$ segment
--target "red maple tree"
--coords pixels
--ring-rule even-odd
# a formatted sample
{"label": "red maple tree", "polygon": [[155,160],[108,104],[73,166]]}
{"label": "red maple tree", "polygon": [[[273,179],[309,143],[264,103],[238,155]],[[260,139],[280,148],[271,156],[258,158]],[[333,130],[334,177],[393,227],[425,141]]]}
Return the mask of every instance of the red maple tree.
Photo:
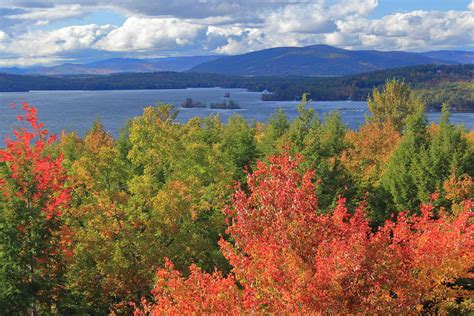
{"label": "red maple tree", "polygon": [[285,155],[272,158],[269,165],[259,162],[255,172],[248,176],[248,194],[240,188],[235,194],[232,205],[224,211],[229,217],[228,240],[220,240],[221,250],[234,268],[226,278],[217,272],[210,275],[193,266],[189,277],[185,278],[178,273],[170,262],[166,262],[166,268],[158,271],[156,287],[153,291],[154,303],[144,303],[145,310],[137,310],[136,314],[149,313],[153,314],[190,312],[199,313],[253,313],[344,314],[367,313],[416,314],[423,310],[437,311],[450,308],[455,301],[468,296],[467,292],[454,283],[460,278],[469,276],[469,271],[474,261],[471,213],[472,201],[465,201],[464,210],[453,219],[429,204],[421,206],[421,215],[408,216],[404,212],[375,232],[370,229],[363,202],[354,212],[346,209],[346,200],[341,198],[332,213],[323,214],[318,209],[312,171],[301,175],[298,170],[300,159]]}
{"label": "red maple tree", "polygon": [[12,267],[7,271],[2,271],[3,287],[9,292],[10,307],[19,312],[29,307],[29,313],[49,310],[58,300],[64,266],[63,257],[68,243],[67,230],[61,218],[70,201],[70,190],[67,186],[67,176],[62,164],[62,155],[53,158],[46,154],[46,149],[55,139],[38,120],[36,108],[29,106],[25,101],[21,107],[25,114],[16,116],[20,122],[26,122],[30,128],[23,127],[13,130],[13,138],[5,138],[5,148],[0,149],[0,205],[2,230],[1,234],[2,250],[0,258],[3,267]]}

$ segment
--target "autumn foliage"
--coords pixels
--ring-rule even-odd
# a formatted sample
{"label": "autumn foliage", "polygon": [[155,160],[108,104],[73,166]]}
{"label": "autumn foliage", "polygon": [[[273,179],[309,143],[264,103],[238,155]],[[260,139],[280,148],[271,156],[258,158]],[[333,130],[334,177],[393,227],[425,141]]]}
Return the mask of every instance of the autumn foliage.
{"label": "autumn foliage", "polygon": [[51,157],[44,155],[44,148],[56,140],[55,135],[48,135],[48,130],[44,128],[44,124],[38,121],[36,108],[30,106],[26,103],[22,103],[22,109],[26,114],[17,116],[18,122],[26,121],[31,127],[31,131],[23,127],[18,130],[13,131],[14,139],[9,138],[5,139],[6,149],[0,150],[0,162],[5,163],[6,169],[0,180],[2,185],[0,189],[4,196],[8,198],[18,198],[18,200],[26,202],[30,205],[39,205],[47,220],[53,221],[58,221],[62,213],[62,208],[68,203],[69,197],[69,189],[65,187],[66,178],[65,171],[62,165],[62,155],[53,160]]}
{"label": "autumn foliage", "polygon": [[63,269],[63,256],[67,251],[69,233],[61,218],[70,201],[70,189],[66,186],[67,178],[62,163],[62,156],[53,159],[45,154],[45,148],[55,140],[37,119],[35,108],[23,103],[21,107],[25,115],[18,115],[18,121],[27,123],[30,128],[22,127],[14,131],[14,138],[5,139],[6,148],[0,150],[0,209],[2,213],[0,220],[0,236],[2,245],[0,255],[2,266],[0,273],[0,281],[3,285],[0,306],[3,311],[27,311],[50,310],[59,299]]}
{"label": "autumn foliage", "polygon": [[450,123],[448,110],[445,106],[439,123],[430,125],[403,82],[394,82],[370,100],[375,115],[356,131],[349,129],[337,112],[320,118],[304,99],[298,107],[298,116],[291,121],[281,109],[265,123],[253,124],[236,115],[223,122],[218,116],[196,117],[183,124],[175,123],[177,113],[170,104],[146,108],[142,115],[128,122],[118,138],[114,138],[97,119],[85,136],[63,132],[57,142],[38,120],[35,108],[23,102],[18,120],[20,125],[0,148],[0,314],[43,315],[210,314],[403,314],[466,313],[473,309],[472,290],[474,252],[472,214],[474,148],[472,133]]}
{"label": "autumn foliage", "polygon": [[301,176],[298,170],[299,160],[286,155],[272,158],[270,164],[259,163],[256,171],[248,177],[248,194],[240,189],[235,193],[232,205],[225,211],[229,217],[228,240],[221,239],[221,250],[234,268],[226,278],[218,273],[208,274],[193,265],[189,278],[182,277],[168,260],[165,269],[157,271],[157,283],[153,292],[155,303],[144,308],[153,314],[190,312],[199,313],[237,313],[360,314],[416,314],[421,312],[445,310],[458,299],[469,295],[463,289],[454,285],[459,278],[466,277],[474,259],[472,235],[471,203],[466,201],[464,210],[453,220],[448,218],[442,210],[435,210],[431,204],[421,205],[420,216],[408,216],[403,213],[373,233],[365,216],[363,203],[353,211],[347,210],[345,198],[341,198],[333,212],[325,214],[319,212],[312,182],[313,172],[307,172]]}

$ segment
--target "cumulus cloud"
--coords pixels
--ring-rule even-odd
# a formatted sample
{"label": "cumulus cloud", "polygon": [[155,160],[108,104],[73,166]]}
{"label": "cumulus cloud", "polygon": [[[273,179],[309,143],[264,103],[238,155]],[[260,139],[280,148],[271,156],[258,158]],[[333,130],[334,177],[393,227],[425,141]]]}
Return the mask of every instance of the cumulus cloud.
{"label": "cumulus cloud", "polygon": [[71,18],[75,18],[80,17],[86,14],[80,5],[75,4],[73,5],[61,5],[53,7],[39,8],[32,9],[26,10],[21,13],[7,15],[4,17],[12,20],[23,21],[27,20],[32,22],[38,25],[45,25],[55,21],[63,20]]}
{"label": "cumulus cloud", "polygon": [[171,50],[180,47],[193,45],[195,40],[201,35],[205,33],[205,27],[201,25],[184,21],[174,18],[146,18],[132,17],[127,19],[122,26],[113,30],[97,44],[97,47],[109,51],[141,51],[154,49],[155,50]]}
{"label": "cumulus cloud", "polygon": [[330,14],[332,16],[341,18],[342,17],[350,16],[351,15],[366,16],[370,14],[375,10],[378,5],[378,0],[344,0],[337,2],[329,8]]}
{"label": "cumulus cloud", "polygon": [[[465,11],[416,11],[390,14],[375,18],[371,15],[377,10],[378,0],[228,0],[182,0],[178,1],[162,0],[95,0],[29,1],[3,0],[4,9],[0,11],[0,59],[27,58],[31,60],[43,58],[69,58],[78,52],[89,51],[92,55],[102,53],[135,55],[183,55],[213,53],[234,54],[278,46],[301,46],[322,43],[353,49],[408,50],[452,49],[457,48],[474,49],[474,0],[469,4]],[[75,25],[53,29],[43,27],[48,23],[73,19],[80,19],[97,10],[119,13],[124,17],[124,22],[119,21],[116,26],[95,24]],[[34,23],[35,27],[24,27]]]}
{"label": "cumulus cloud", "polygon": [[202,1],[190,0],[114,0],[55,0],[36,1],[12,0],[2,0],[3,6],[8,7],[45,8],[55,7],[59,3],[63,5],[71,5],[81,3],[85,6],[94,7],[107,7],[114,8],[131,16],[141,15],[142,16],[172,16],[180,18],[202,18],[214,16],[234,15],[248,9],[253,9],[258,6],[274,5],[281,1],[239,0],[206,0]]}
{"label": "cumulus cloud", "polygon": [[15,38],[10,38],[7,48],[3,53],[8,53],[15,55],[34,57],[45,57],[57,54],[84,49],[88,49],[94,46],[96,42],[108,34],[115,27],[110,25],[83,25],[81,26],[71,26],[51,31],[39,31],[29,32]]}
{"label": "cumulus cloud", "polygon": [[379,19],[356,18],[352,19],[340,20],[337,24],[342,37],[346,34],[355,34],[359,40],[356,46],[384,49],[420,50],[429,49],[432,47],[445,48],[467,45],[474,42],[474,13],[467,11],[463,12],[451,11],[446,12],[434,11],[430,12],[424,11],[415,11],[407,13],[399,13],[385,16]]}
{"label": "cumulus cloud", "polygon": [[327,14],[327,9],[324,5],[324,1],[320,1],[313,3],[291,4],[270,13],[265,12],[262,14],[265,21],[265,27],[268,31],[288,33],[325,33],[333,31],[336,26],[330,15]]}

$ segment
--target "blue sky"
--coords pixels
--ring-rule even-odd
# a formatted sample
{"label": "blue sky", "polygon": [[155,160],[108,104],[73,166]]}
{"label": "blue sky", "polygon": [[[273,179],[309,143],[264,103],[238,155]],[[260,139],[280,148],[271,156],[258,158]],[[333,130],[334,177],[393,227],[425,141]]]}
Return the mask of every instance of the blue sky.
{"label": "blue sky", "polygon": [[28,0],[0,0],[0,67],[15,66],[50,65],[68,62],[83,62],[112,57],[149,57],[215,54],[237,54],[276,46],[301,46],[322,43],[349,49],[367,49],[420,51],[450,49],[474,50],[474,0],[292,0],[288,1],[270,0],[94,0]]}
{"label": "blue sky", "polygon": [[461,11],[466,9],[470,2],[469,0],[380,0],[374,15],[378,17],[385,15],[394,13],[399,12],[408,12],[418,10],[434,11],[435,10],[445,11],[454,10]]}

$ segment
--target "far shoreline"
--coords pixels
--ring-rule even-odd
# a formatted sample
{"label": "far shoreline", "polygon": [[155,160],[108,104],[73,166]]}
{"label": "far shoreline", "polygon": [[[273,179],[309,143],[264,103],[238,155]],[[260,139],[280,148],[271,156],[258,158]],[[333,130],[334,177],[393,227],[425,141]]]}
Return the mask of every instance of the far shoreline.
{"label": "far shoreline", "polygon": [[[119,89],[50,89],[15,91],[0,91],[0,93],[16,93],[55,92],[111,92],[118,91],[116,92],[133,91],[159,91],[182,90],[190,90],[209,89],[232,90],[242,90],[246,92],[253,93],[258,93],[262,94],[264,92],[254,91],[244,88],[230,88],[218,86],[213,87],[206,87],[164,88],[155,89],[151,88]],[[311,102],[355,102],[367,102],[367,99],[354,100],[350,100],[342,98],[340,99],[330,99],[326,100],[322,99],[311,100]],[[302,100],[274,99],[269,99],[260,101],[264,103],[269,102],[299,102]],[[431,108],[425,110],[425,113],[440,113],[442,109],[435,109]],[[451,110],[452,113],[474,113],[474,111],[460,111],[453,108]],[[182,107],[175,105],[178,109]]]}

